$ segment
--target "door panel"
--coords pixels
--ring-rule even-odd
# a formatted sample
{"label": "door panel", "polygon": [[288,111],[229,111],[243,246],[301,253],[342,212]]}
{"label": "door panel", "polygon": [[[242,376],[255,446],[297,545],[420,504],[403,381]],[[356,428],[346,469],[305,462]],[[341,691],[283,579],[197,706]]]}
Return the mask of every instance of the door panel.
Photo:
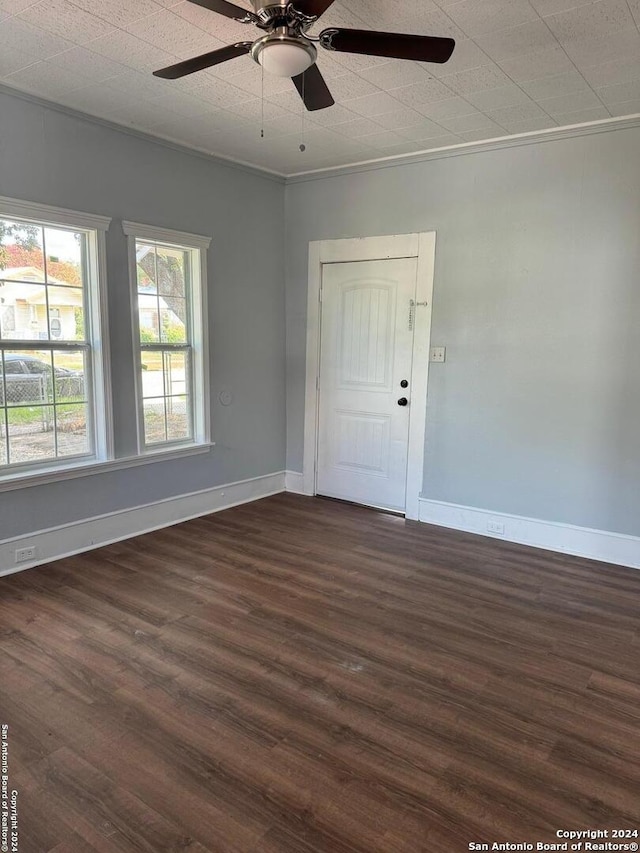
{"label": "door panel", "polygon": [[390,430],[390,418],[361,413],[337,411],[335,413],[337,431],[336,440],[329,444],[331,450],[335,451],[332,461],[334,467],[387,477],[389,473],[389,458],[388,454]]}
{"label": "door panel", "polygon": [[403,511],[405,501],[409,408],[397,405],[403,395],[410,399],[410,387],[403,390],[399,382],[410,379],[413,337],[410,302],[415,296],[417,262],[414,258],[329,264],[323,266],[317,484],[316,493]]}
{"label": "door panel", "polygon": [[390,390],[392,365],[395,302],[393,289],[390,285],[358,284],[345,286],[341,293],[341,309],[338,321],[340,325],[340,337],[338,359],[341,386],[345,387],[375,390],[379,388]]}

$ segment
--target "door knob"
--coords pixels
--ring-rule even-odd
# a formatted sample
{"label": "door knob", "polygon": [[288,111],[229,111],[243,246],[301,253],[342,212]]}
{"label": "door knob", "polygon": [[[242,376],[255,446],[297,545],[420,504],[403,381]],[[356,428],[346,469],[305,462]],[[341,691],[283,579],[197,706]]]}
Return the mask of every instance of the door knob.
{"label": "door knob", "polygon": [[406,397],[401,397],[397,402],[399,406],[406,406],[408,405],[408,401]]}
{"label": "door knob", "polygon": [[402,388],[407,388],[409,384],[408,380],[404,379],[400,382],[401,389]]}

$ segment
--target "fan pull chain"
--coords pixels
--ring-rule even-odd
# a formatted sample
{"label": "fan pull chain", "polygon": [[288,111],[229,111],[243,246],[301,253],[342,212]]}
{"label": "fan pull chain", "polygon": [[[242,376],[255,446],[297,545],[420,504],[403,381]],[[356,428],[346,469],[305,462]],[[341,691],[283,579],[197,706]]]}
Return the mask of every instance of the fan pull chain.
{"label": "fan pull chain", "polygon": [[302,140],[299,149],[302,153],[306,150],[306,146],[304,141],[305,135],[305,114],[306,110],[305,99],[305,92],[306,70],[302,76],[302,113],[301,134]]}
{"label": "fan pull chain", "polygon": [[261,138],[264,138],[264,68],[261,64],[261,127]]}

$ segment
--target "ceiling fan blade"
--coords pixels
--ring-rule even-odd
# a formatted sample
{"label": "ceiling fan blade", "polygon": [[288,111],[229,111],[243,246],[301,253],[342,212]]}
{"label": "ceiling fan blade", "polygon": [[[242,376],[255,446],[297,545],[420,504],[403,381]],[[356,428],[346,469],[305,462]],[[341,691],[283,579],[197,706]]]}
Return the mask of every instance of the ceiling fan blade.
{"label": "ceiling fan blade", "polygon": [[173,65],[153,72],[153,75],[165,79],[177,79],[248,53],[252,46],[253,42],[240,42],[178,63]]}
{"label": "ceiling fan blade", "polygon": [[294,0],[293,5],[296,11],[298,11],[310,17],[320,17],[332,4],[335,0]]}
{"label": "ceiling fan blade", "polygon": [[335,102],[319,69],[316,64],[312,64],[306,71],[292,79],[308,111],[314,111],[327,108],[333,105]]}
{"label": "ceiling fan blade", "polygon": [[320,33],[320,44],[329,50],[427,62],[446,63],[451,56],[455,46],[455,40],[447,38],[340,28],[329,28]]}
{"label": "ceiling fan blade", "polygon": [[205,8],[233,19],[249,22],[252,20],[253,14],[247,10],[225,0],[189,0],[192,2]]}

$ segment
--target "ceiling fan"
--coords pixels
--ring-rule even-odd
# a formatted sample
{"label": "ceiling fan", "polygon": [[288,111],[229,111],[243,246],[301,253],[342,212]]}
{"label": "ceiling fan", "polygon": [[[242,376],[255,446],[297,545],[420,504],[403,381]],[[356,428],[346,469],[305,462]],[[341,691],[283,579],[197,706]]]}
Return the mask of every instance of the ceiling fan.
{"label": "ceiling fan", "polygon": [[323,109],[334,105],[334,100],[316,63],[317,54],[316,43],[326,50],[445,64],[455,48],[454,39],[341,28],[327,28],[317,36],[310,36],[307,31],[335,0],[251,0],[255,11],[249,11],[225,0],[190,0],[198,5],[244,24],[253,24],[266,33],[255,41],[242,41],[156,71],[155,76],[167,79],[177,79],[237,57],[248,54],[268,72],[281,77],[291,77],[307,109],[311,111]]}

